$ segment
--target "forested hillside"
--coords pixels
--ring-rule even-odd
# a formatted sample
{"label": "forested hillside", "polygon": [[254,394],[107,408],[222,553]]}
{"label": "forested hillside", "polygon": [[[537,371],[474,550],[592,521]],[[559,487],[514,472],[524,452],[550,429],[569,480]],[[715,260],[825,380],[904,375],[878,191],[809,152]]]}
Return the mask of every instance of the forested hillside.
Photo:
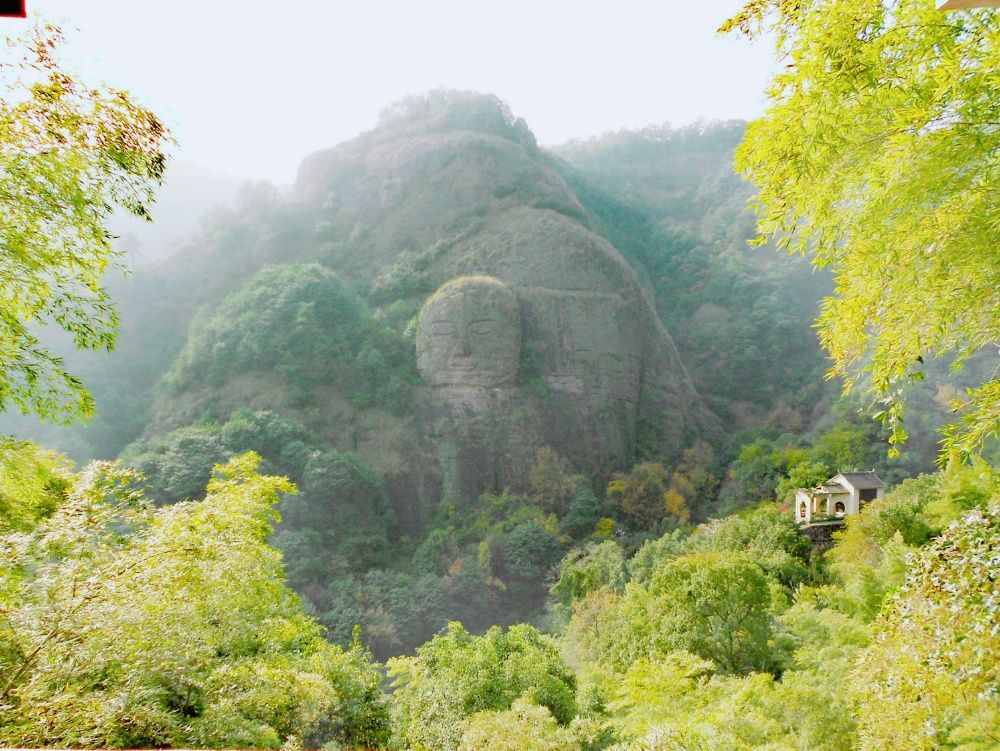
{"label": "forested hillside", "polygon": [[[98,416],[84,428],[32,430],[25,421],[4,417],[7,429],[83,458],[119,456],[142,472],[157,504],[201,497],[214,465],[251,449],[263,456],[267,470],[294,479],[301,493],[282,502],[283,521],[273,541],[286,553],[290,582],[337,641],[346,644],[356,623],[379,657],[411,649],[454,618],[473,628],[543,618],[548,570],[566,551],[587,540],[625,536],[630,547],[669,529],[767,500],[846,468],[878,467],[891,480],[928,467],[935,448],[913,432],[918,452],[889,467],[878,430],[822,380],[823,359],[809,325],[830,282],[803,262],[746,247],[753,226],[745,205],[752,190],[731,171],[731,153],[744,125],[727,123],[676,131],[666,128],[610,136],[548,154],[538,149],[527,126],[494,97],[441,91],[388,109],[376,130],[304,162],[295,191],[286,196],[267,186],[245,186],[231,210],[213,209],[185,245],[111,285],[124,320],[120,342],[112,355],[65,353],[97,398]],[[507,279],[520,312],[500,328],[524,327],[511,357],[511,384],[484,389],[442,360],[418,372],[422,305],[442,283],[471,272]],[[492,302],[462,303],[468,286],[437,316],[482,318]]]}
{"label": "forested hillside", "polygon": [[[802,256],[776,249],[773,242],[752,249],[747,243],[756,236],[753,214],[755,188],[733,171],[733,151],[746,133],[745,122],[705,123],[683,128],[664,126],[614,133],[562,146],[555,151],[575,167],[581,199],[599,219],[603,230],[653,285],[658,311],[670,330],[699,389],[739,442],[752,443],[759,427],[769,441],[785,434],[808,436],[811,443],[826,430],[851,423],[875,440],[879,430],[851,414],[870,405],[856,395],[842,400],[837,383],[823,380],[829,365],[813,327],[823,298],[834,293],[831,275]],[[898,479],[931,469],[938,449],[939,428],[952,419],[954,398],[966,389],[988,380],[995,367],[994,354],[989,348],[973,356],[963,371],[955,372],[946,359],[927,358],[921,378],[909,382],[907,394],[913,406],[907,427],[909,438],[900,457],[887,463],[882,450],[840,460],[858,467],[875,466]]]}
{"label": "forested hillside", "polygon": [[[0,740],[11,745],[278,747],[291,742],[312,748],[687,750],[701,748],[807,748],[822,751],[899,748],[993,749],[998,721],[995,581],[988,575],[1000,562],[999,478],[983,462],[904,482],[851,518],[831,549],[814,549],[787,512],[770,502],[691,529],[687,524],[636,546],[599,533],[578,542],[560,563],[560,542],[590,526],[584,509],[600,510],[594,498],[578,491],[555,536],[529,500],[485,498],[474,514],[453,515],[414,561],[426,572],[407,578],[369,571],[358,594],[340,600],[344,623],[363,622],[343,649],[322,639],[342,635],[322,629],[284,585],[280,553],[267,544],[279,496],[295,490],[286,479],[258,475],[259,457],[248,453],[217,467],[202,500],[156,508],[143,494],[141,476],[116,466],[97,463],[75,477],[45,453],[8,445],[1,455],[4,560],[3,600],[8,628],[0,632],[0,664],[6,665]],[[506,519],[489,530],[522,603],[552,598],[548,634],[531,625],[489,625],[511,613],[494,610],[468,559],[447,562],[455,531],[475,535],[492,519]],[[287,527],[272,539],[286,547],[288,576],[311,597],[317,592],[287,536],[307,524],[312,490],[305,489],[299,506],[282,502]],[[427,640],[410,654],[388,660],[386,677],[358,637],[384,654]],[[332,477],[358,471],[316,451],[313,455]],[[247,415],[219,438],[262,431]],[[476,604],[442,629],[431,619],[455,613],[462,604]],[[535,584],[551,566],[555,571],[550,592]],[[348,573],[340,570],[332,581],[348,589]],[[495,555],[490,544],[479,546],[481,560]]]}
{"label": "forested hillside", "polygon": [[823,413],[815,408],[829,392],[823,388],[824,357],[810,325],[818,313],[820,299],[833,290],[828,274],[816,271],[804,258],[782,258],[771,246],[752,250],[747,243],[755,234],[753,216],[748,207],[754,188],[733,172],[732,155],[745,130],[745,123],[730,121],[676,129],[666,126],[608,135],[585,142],[571,143],[556,151],[574,165],[582,199],[599,219],[608,236],[644,271],[655,293],[658,310],[672,333],[699,388],[732,431],[775,422],[794,433],[811,428]]}
{"label": "forested hillside", "polygon": [[[1000,746],[1000,400],[996,237],[999,135],[993,112],[1000,14],[982,10],[943,17],[929,0],[821,3],[751,0],[722,31],[776,31],[777,52],[794,61],[777,72],[760,120],[624,131],[543,150],[526,122],[494,95],[440,89],[389,105],[372,130],[303,158],[294,186],[244,185],[230,206],[194,208],[233,189],[229,180],[181,172],[163,206],[170,221],[137,238],[112,238],[118,210],[144,219],[168,167],[169,130],[126,92],[86,85],[59,65],[60,30],[43,24],[8,46],[24,58],[1,67],[0,183],[0,433],[0,524],[0,747],[464,751],[993,751]],[[133,275],[108,277],[121,257],[135,262]]]}

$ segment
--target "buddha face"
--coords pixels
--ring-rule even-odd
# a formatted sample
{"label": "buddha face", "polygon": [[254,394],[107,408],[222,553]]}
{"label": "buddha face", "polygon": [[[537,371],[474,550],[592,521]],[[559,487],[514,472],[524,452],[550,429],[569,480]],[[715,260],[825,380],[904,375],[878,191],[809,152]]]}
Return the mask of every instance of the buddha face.
{"label": "buddha face", "polygon": [[420,314],[416,340],[418,369],[425,380],[434,385],[460,385],[490,387],[512,383],[516,377],[520,354],[521,324],[517,299],[505,284],[491,277],[476,276],[456,279],[444,285],[425,304]]}

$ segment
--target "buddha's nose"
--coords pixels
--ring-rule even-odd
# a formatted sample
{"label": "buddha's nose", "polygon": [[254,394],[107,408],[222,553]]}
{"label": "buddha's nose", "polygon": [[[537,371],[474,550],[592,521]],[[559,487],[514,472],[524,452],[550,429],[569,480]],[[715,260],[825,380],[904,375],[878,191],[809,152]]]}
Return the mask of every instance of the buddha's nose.
{"label": "buddha's nose", "polygon": [[469,339],[467,335],[460,335],[458,340],[457,353],[462,356],[467,356],[471,354],[469,343]]}

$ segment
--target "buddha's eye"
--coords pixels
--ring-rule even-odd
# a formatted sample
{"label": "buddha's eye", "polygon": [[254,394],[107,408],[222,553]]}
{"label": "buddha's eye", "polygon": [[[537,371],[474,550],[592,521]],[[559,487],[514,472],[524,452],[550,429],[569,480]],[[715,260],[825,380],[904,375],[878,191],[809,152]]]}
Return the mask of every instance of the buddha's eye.
{"label": "buddha's eye", "polygon": [[436,321],[431,324],[431,335],[437,337],[454,337],[457,332],[457,327],[452,321]]}
{"label": "buddha's eye", "polygon": [[482,336],[490,333],[494,330],[495,322],[490,319],[484,319],[471,322],[468,328],[469,333],[478,336]]}

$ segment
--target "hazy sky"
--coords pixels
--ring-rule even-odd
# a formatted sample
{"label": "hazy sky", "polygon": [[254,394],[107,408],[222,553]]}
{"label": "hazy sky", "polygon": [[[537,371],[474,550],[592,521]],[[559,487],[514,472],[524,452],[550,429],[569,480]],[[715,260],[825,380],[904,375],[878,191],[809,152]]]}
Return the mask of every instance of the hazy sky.
{"label": "hazy sky", "polygon": [[[406,95],[441,87],[495,92],[526,120],[543,144],[656,123],[686,124],[699,119],[746,118],[759,114],[771,55],[768,45],[716,35],[717,25],[741,4],[738,0],[618,0],[614,2],[547,0],[358,0],[285,0],[281,3],[240,0],[169,2],[162,0],[27,0],[29,9],[75,30],[64,58],[84,74],[127,89],[165,118],[180,142],[177,156],[235,176],[290,182],[303,155],[333,145],[373,126],[380,108]],[[24,22],[0,20],[0,31],[6,32]]]}

